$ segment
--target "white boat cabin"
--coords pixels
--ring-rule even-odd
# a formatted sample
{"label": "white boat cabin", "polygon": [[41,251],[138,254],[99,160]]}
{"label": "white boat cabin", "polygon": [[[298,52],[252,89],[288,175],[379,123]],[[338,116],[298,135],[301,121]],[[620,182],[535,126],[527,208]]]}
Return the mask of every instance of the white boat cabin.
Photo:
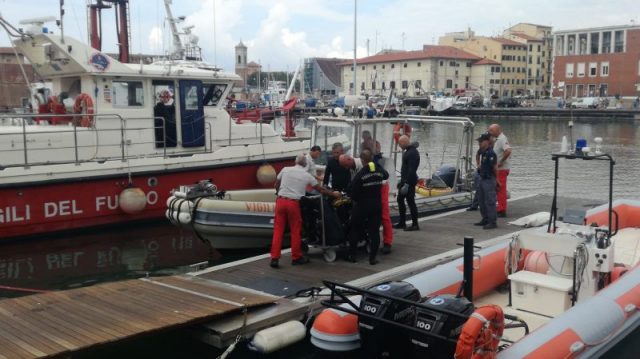
{"label": "white boat cabin", "polygon": [[235,124],[224,108],[225,100],[238,76],[206,68],[197,68],[198,64],[189,65],[166,62],[150,65],[121,63],[105,54],[75,39],[46,33],[26,34],[13,44],[28,58],[34,69],[51,88],[33,89],[33,107],[35,115],[24,116],[20,119],[6,117],[0,119],[0,150],[3,154],[1,167],[29,166],[43,164],[109,160],[116,158],[163,157],[212,152],[223,146],[262,144],[283,141],[269,124]]}

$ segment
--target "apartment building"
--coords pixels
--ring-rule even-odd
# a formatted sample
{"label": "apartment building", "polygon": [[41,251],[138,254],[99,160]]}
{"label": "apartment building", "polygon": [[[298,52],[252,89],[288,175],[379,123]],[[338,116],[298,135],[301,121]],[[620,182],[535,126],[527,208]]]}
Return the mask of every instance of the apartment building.
{"label": "apartment building", "polygon": [[464,32],[447,33],[439,39],[439,45],[451,46],[473,54],[481,58],[499,62],[501,65],[501,77],[498,92],[501,96],[507,96],[524,95],[528,93],[527,88],[527,45],[519,42],[502,37],[493,37],[477,36],[470,29]]}
{"label": "apartment building", "polygon": [[543,96],[549,96],[551,92],[552,55],[553,43],[551,35],[552,28],[548,26],[525,23],[521,23],[511,27],[504,31],[503,36],[506,38],[526,45],[527,55],[526,74],[525,78],[526,86],[526,93],[537,98]]}
{"label": "apartment building", "polygon": [[554,96],[560,96],[565,98],[593,96],[638,96],[640,92],[640,26],[621,25],[616,26],[557,31],[553,34],[554,40],[554,53],[552,82]]}
{"label": "apartment building", "polygon": [[476,87],[471,82],[473,65],[482,58],[456,48],[448,46],[441,46],[425,45],[422,50],[412,51],[386,51],[369,57],[358,59],[355,69],[351,60],[340,62],[343,91],[345,93],[353,93],[353,71],[356,71],[357,86],[358,92],[373,95],[387,95],[389,90],[396,90],[397,95],[416,96],[424,95],[429,92],[441,92],[445,94],[452,94],[458,89],[471,89]]}

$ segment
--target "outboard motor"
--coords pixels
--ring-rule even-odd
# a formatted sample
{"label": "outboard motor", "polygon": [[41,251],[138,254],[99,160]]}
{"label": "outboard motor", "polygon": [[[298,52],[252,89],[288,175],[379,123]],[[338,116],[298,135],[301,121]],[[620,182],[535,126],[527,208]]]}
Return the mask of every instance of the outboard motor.
{"label": "outboard motor", "polygon": [[[441,312],[442,309],[468,316],[474,312],[474,306],[469,300],[464,297],[458,297],[451,295],[440,295],[425,299],[421,304],[434,309],[429,309],[418,307],[414,318],[414,327],[429,333],[446,337],[457,341],[462,327],[467,320],[463,317],[446,314]],[[445,341],[425,335],[421,335],[414,332],[410,332],[410,339],[413,346],[413,357],[418,358],[453,358],[455,351],[456,343]]]}
{"label": "outboard motor", "polygon": [[[431,184],[434,188],[447,188],[445,187],[453,188],[457,170],[455,166],[449,165],[443,165],[432,175],[432,179]],[[462,182],[458,179],[457,183]]]}
{"label": "outboard motor", "polygon": [[[410,344],[404,331],[372,319],[359,316],[359,329],[362,346],[370,358],[377,357],[387,352],[392,358],[400,357],[409,353]],[[407,325],[413,325],[415,308],[404,303],[388,300],[377,296],[363,295],[360,306],[360,312],[373,316]],[[416,302],[420,301],[420,293],[414,286],[405,282],[395,281],[380,284],[367,289],[372,292]]]}

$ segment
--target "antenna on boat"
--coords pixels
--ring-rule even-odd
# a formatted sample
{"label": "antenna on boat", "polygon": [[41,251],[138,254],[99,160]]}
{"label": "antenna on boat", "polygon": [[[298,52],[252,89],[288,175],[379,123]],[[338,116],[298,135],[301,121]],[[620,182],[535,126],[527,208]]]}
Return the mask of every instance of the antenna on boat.
{"label": "antenna on boat", "polygon": [[61,43],[65,44],[64,37],[64,25],[63,19],[65,11],[64,10],[64,0],[60,0],[60,6],[59,4],[60,10],[60,18],[59,22],[60,30],[61,37],[60,38]]}

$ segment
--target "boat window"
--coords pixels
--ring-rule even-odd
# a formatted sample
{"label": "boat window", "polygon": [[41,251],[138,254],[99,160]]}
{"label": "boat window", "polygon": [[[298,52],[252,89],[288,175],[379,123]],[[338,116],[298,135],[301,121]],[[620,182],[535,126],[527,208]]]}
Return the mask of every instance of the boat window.
{"label": "boat window", "polygon": [[113,81],[112,85],[113,93],[113,103],[114,107],[144,106],[143,84],[139,81]]}
{"label": "boat window", "polygon": [[198,110],[198,92],[197,94],[198,87],[196,86],[188,86],[187,88],[186,86],[185,97],[185,109],[188,110]]}
{"label": "boat window", "polygon": [[203,84],[203,87],[202,87],[204,95],[203,102],[204,106],[217,106],[225,92],[227,85],[225,84]]}

